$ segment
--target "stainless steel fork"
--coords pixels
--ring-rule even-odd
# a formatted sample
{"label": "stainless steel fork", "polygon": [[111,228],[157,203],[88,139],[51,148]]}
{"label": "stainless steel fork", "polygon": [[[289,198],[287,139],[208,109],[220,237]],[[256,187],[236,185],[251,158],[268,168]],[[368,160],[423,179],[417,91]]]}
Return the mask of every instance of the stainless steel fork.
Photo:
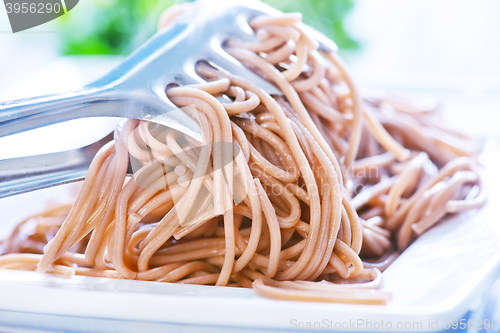
{"label": "stainless steel fork", "polygon": [[110,134],[94,143],[78,149],[54,153],[15,158],[0,161],[0,198],[6,197],[45,188],[83,180],[94,157],[102,146],[113,140],[113,133]]}
{"label": "stainless steel fork", "polygon": [[[110,116],[146,120],[170,127],[201,141],[201,133],[197,123],[168,100],[165,91],[168,84],[175,83],[181,85],[205,82],[194,72],[197,61],[208,61],[225,70],[249,80],[273,95],[282,95],[281,91],[242,65],[222,49],[223,42],[230,38],[237,38],[245,42],[258,41],[248,22],[251,18],[260,15],[280,15],[279,11],[256,0],[198,0],[192,7],[167,28],[160,31],[132,54],[118,67],[96,82],[80,90],[67,93],[0,103],[0,137],[72,119],[85,117]],[[0,161],[0,198],[83,179],[93,157],[100,147],[111,140],[112,136],[107,137],[89,146],[71,151],[12,159]],[[331,51],[336,49],[335,44],[310,27],[305,26],[317,39],[322,50]]]}
{"label": "stainless steel fork", "polygon": [[226,39],[235,37],[247,41],[255,41],[256,37],[247,22],[253,16],[277,12],[271,8],[257,1],[250,1],[243,6],[240,1],[201,1],[194,5],[170,26],[160,31],[142,46],[125,59],[122,64],[98,81],[80,90],[61,94],[11,101],[0,103],[0,137],[72,119],[86,117],[106,116],[132,118],[151,121],[173,128],[201,141],[201,134],[197,123],[177,108],[167,97],[165,91],[168,84],[175,83],[181,85],[205,82],[195,72],[195,64],[201,60],[209,61],[228,71],[241,76],[259,85],[271,94],[280,94],[278,89],[246,68],[224,51],[222,45]]}

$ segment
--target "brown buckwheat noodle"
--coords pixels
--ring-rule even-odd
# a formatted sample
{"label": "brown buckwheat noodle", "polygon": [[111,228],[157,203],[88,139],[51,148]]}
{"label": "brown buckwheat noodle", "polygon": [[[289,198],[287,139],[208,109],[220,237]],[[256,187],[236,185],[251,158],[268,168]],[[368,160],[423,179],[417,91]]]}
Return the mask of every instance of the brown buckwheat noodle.
{"label": "brown buckwheat noodle", "polygon": [[[94,159],[78,196],[72,205],[53,208],[22,222],[2,244],[1,268],[39,271],[67,276],[78,275],[206,285],[252,287],[260,295],[277,299],[348,303],[385,304],[392,295],[382,290],[381,272],[417,237],[449,214],[480,207],[486,200],[479,167],[475,160],[479,148],[471,139],[442,125],[434,109],[419,109],[412,104],[383,97],[363,97],[336,52],[323,52],[301,24],[301,14],[285,14],[279,17],[256,17],[249,22],[260,40],[252,44],[230,39],[225,46],[228,53],[281,90],[284,96],[272,96],[245,79],[217,69],[206,63],[199,63],[195,69],[207,84],[169,87],[166,92],[170,100],[198,121],[203,134],[203,142],[199,143],[177,131],[143,121],[127,120],[116,129],[114,140],[101,149]],[[169,24],[186,7],[178,7],[162,16],[161,25]],[[130,157],[139,167],[133,178],[126,174]]]}

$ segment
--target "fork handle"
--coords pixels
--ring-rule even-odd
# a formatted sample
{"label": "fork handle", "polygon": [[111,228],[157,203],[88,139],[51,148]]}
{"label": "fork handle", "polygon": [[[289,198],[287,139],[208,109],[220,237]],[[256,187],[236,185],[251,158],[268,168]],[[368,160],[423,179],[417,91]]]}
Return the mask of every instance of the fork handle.
{"label": "fork handle", "polygon": [[102,89],[94,88],[83,88],[85,89],[59,94],[55,94],[21,99],[9,101],[0,102],[0,126],[3,122],[10,121],[24,117],[46,112],[50,110],[55,110],[67,108],[74,108],[83,103],[95,100],[97,96],[102,95]]}
{"label": "fork handle", "polygon": [[77,150],[63,152],[3,160],[0,160],[0,198],[11,196],[31,191],[68,183],[84,179],[92,159],[92,154],[83,154]]}
{"label": "fork handle", "polygon": [[126,96],[121,96],[115,93],[112,98],[111,90],[100,90],[92,92],[84,91],[60,95],[55,95],[31,98],[25,100],[11,101],[6,103],[0,104],[0,137],[10,135],[56,123],[84,117],[91,117],[106,116],[108,110],[124,110],[131,107],[137,107],[137,102],[128,100]]}
{"label": "fork handle", "polygon": [[112,132],[100,140],[89,145],[81,148],[60,152],[0,160],[0,198],[6,197],[36,190],[77,181],[85,179],[89,167],[94,157],[102,147],[112,141],[114,137]]}

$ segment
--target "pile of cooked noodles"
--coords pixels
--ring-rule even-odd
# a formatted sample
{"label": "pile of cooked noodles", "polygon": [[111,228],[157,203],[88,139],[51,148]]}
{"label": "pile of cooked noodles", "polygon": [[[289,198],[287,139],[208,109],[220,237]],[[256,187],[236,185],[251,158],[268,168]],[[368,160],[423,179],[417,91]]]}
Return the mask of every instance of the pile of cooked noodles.
{"label": "pile of cooked noodles", "polygon": [[[201,143],[177,131],[143,121],[127,120],[115,130],[115,140],[101,149],[94,159],[78,196],[73,204],[50,209],[21,223],[2,244],[5,253],[0,258],[0,268],[40,271],[68,276],[77,275],[205,285],[252,287],[261,295],[281,299],[376,304],[385,304],[392,294],[381,290],[381,273],[414,239],[448,215],[480,207],[486,199],[476,158],[480,147],[468,137],[444,126],[434,110],[419,109],[406,102],[380,97],[363,98],[336,52],[323,52],[301,23],[301,14],[285,14],[278,17],[255,17],[250,23],[260,41],[255,43],[228,40],[225,50],[256,73],[278,86],[284,96],[271,96],[262,89],[246,80],[203,63],[197,65],[196,71],[208,83],[167,88],[167,97],[199,122],[204,137]],[[139,167],[133,178],[126,174],[130,157]],[[163,17],[166,25],[180,12],[178,8]]]}

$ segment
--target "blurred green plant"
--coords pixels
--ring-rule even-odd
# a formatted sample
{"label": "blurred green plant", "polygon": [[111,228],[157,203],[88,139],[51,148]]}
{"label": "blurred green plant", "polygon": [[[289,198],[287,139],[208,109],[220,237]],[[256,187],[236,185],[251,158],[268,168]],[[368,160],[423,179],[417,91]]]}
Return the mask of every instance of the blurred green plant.
{"label": "blurred green plant", "polygon": [[68,55],[91,54],[125,54],[130,52],[145,41],[155,33],[158,19],[163,10],[176,3],[182,2],[182,0],[86,0],[80,2],[78,7],[64,15],[58,20],[61,39],[61,53]]}
{"label": "blurred green plant", "polygon": [[[172,5],[187,0],[86,0],[80,2],[78,7],[59,19],[61,42],[61,52],[66,55],[115,54],[127,54],[136,48],[155,33],[158,19],[162,11]],[[346,31],[343,24],[345,16],[353,6],[353,0],[265,0],[263,1],[284,12],[303,12],[303,21],[321,31],[334,40],[341,49],[352,49],[358,46],[357,42],[352,39]]]}

